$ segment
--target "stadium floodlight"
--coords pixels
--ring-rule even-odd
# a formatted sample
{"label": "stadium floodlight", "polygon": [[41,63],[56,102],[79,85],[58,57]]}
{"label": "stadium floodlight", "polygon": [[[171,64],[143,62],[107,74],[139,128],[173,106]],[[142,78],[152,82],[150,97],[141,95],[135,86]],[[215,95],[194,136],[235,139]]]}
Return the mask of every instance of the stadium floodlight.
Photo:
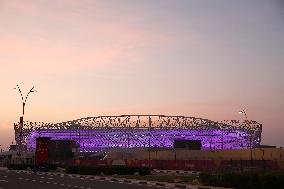
{"label": "stadium floodlight", "polygon": [[242,110],[237,113],[242,114],[244,114],[245,118],[245,120],[248,120],[247,115],[245,109]]}

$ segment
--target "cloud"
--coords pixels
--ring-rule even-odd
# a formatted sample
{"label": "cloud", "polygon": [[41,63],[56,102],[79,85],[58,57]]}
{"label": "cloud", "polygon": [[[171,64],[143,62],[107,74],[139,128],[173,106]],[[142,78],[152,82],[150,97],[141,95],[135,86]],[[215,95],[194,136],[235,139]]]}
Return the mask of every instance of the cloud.
{"label": "cloud", "polygon": [[[122,36],[122,41],[115,44],[104,44],[99,47],[90,45],[82,48],[80,46],[72,45],[68,43],[54,44],[50,41],[34,42],[33,41],[20,36],[7,37],[10,35],[0,36],[1,43],[0,46],[0,57],[3,70],[16,72],[20,70],[26,72],[51,73],[77,71],[95,68],[98,66],[105,66],[107,67],[127,59],[130,63],[132,58],[136,58],[139,56],[143,56],[143,51],[141,55],[138,51],[135,51],[136,48],[141,49],[149,47],[153,41],[149,39],[141,34],[134,34],[129,31],[125,34],[130,37]],[[117,36],[116,39],[120,37]]]}
{"label": "cloud", "polygon": [[[108,22],[101,22],[97,17],[93,20],[89,18],[84,19],[90,15],[79,14],[75,12],[88,7],[89,0],[87,4],[81,3],[78,10],[76,9],[77,1],[72,1],[71,5],[67,2],[57,4],[52,6],[45,1],[40,1],[36,3],[32,1],[26,2],[9,2],[10,9],[6,10],[4,19],[4,23],[9,23],[5,29],[0,32],[0,59],[2,63],[2,71],[8,71],[12,73],[27,72],[25,73],[42,74],[67,73],[93,69],[101,66],[108,67],[118,64],[127,64],[127,62],[142,60],[147,56],[147,52],[158,49],[164,46],[170,45],[174,39],[170,36],[143,28],[138,28],[130,24],[131,17],[125,17],[123,21],[117,21],[113,18],[108,18]],[[65,3],[68,7],[72,6],[71,11],[64,8]],[[57,8],[53,13],[52,7]],[[14,19],[14,13],[18,14]],[[19,21],[18,17],[22,18]],[[97,9],[93,6],[94,10]]]}

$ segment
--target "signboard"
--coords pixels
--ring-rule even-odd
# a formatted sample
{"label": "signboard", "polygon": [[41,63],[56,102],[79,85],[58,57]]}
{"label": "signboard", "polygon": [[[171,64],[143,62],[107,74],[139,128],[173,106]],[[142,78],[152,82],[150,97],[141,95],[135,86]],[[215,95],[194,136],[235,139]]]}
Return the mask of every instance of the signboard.
{"label": "signboard", "polygon": [[189,140],[177,139],[179,140],[174,140],[174,148],[183,148],[193,150],[201,150],[202,144],[201,145],[201,140]]}
{"label": "signboard", "polygon": [[36,140],[36,148],[35,161],[37,165],[41,164],[49,162],[48,161],[48,146],[50,139],[50,137],[38,137]]}

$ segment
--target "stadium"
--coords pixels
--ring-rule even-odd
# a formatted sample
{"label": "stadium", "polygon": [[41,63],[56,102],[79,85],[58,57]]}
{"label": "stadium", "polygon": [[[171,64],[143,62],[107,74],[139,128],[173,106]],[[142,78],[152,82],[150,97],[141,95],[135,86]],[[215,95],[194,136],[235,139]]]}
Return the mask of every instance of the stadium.
{"label": "stadium", "polygon": [[51,137],[52,140],[74,140],[78,145],[81,152],[95,152],[115,148],[147,148],[151,147],[164,148],[173,148],[174,140],[196,140],[201,141],[202,150],[217,149],[241,149],[254,148],[260,145],[261,139],[262,125],[255,121],[250,121],[226,120],[221,122],[217,122],[206,119],[192,117],[178,116],[152,115],[123,115],[119,116],[102,116],[83,118],[76,120],[59,123],[24,122],[23,126],[19,123],[14,124],[16,144],[20,144],[28,151],[35,151],[37,137]]}

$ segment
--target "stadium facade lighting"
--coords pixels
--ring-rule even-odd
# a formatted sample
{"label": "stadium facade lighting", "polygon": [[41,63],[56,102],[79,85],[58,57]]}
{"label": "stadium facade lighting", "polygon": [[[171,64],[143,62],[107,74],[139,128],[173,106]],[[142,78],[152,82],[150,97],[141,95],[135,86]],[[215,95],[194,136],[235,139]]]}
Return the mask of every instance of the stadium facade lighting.
{"label": "stadium facade lighting", "polygon": [[[29,151],[35,150],[35,139],[39,136],[51,137],[56,140],[63,139],[75,140],[80,146],[80,150],[95,151],[99,151],[111,148],[137,148],[160,147],[173,148],[174,140],[200,140],[202,144],[202,149],[247,149],[253,146],[259,146],[261,138],[262,125],[255,121],[246,121],[245,123],[234,120],[226,120],[222,122],[217,122],[206,119],[191,117],[153,115],[149,116],[138,115],[125,115],[121,116],[103,116],[83,118],[67,122],[53,124],[37,122],[38,123],[26,123],[24,129],[25,131],[23,141]],[[19,137],[18,129],[19,125],[15,124],[15,130],[16,138]],[[151,125],[148,124],[151,118]],[[258,137],[260,139],[255,141]],[[151,131],[149,128],[151,126]]]}

